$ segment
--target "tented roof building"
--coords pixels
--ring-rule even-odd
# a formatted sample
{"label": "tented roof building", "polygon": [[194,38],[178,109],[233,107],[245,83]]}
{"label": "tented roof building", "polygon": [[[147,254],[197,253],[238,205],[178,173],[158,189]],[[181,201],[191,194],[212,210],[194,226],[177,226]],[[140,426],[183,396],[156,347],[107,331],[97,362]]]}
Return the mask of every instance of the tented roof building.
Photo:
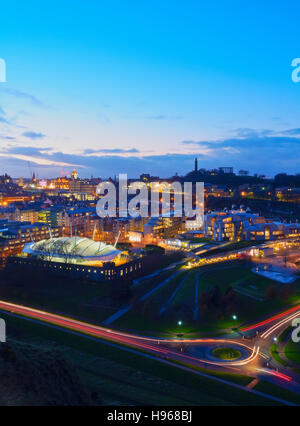
{"label": "tented roof building", "polygon": [[48,260],[72,263],[94,263],[111,261],[118,256],[121,252],[111,245],[106,244],[102,242],[97,242],[90,239],[75,236],[73,237],[67,237],[53,238],[46,240],[42,240],[38,242],[29,243],[25,245],[23,252],[34,257],[42,258]]}

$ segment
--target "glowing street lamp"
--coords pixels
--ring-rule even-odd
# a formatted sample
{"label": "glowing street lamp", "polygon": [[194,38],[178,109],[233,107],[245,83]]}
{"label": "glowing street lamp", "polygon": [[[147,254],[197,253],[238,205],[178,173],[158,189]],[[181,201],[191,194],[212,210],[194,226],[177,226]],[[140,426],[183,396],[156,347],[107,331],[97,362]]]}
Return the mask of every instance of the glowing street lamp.
{"label": "glowing street lamp", "polygon": [[237,316],[235,315],[232,316],[233,320],[237,320]]}
{"label": "glowing street lamp", "polygon": [[180,326],[182,325],[182,321],[179,320],[178,323],[179,327]]}

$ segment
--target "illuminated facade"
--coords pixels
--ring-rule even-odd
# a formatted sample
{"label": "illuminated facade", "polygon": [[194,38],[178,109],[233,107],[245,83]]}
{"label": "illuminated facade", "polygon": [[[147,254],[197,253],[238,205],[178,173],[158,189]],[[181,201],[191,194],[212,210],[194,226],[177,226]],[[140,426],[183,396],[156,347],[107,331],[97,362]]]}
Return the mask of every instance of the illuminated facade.
{"label": "illuminated facade", "polygon": [[242,240],[251,241],[264,241],[281,239],[286,238],[300,237],[300,224],[287,224],[279,222],[267,220],[265,218],[254,213],[248,213],[241,211],[232,211],[228,212],[215,212],[205,215],[204,226],[204,231],[206,236],[216,241],[238,241]]}
{"label": "illuminated facade", "polygon": [[[9,221],[1,219],[0,222],[0,262],[2,266],[5,262],[7,257],[13,255],[20,253],[24,249],[25,244],[40,241],[50,237],[50,231],[49,227],[44,224],[40,223],[36,223],[32,224],[28,222],[27,223],[23,222]],[[59,237],[59,228],[51,228],[51,235],[54,237]]]}

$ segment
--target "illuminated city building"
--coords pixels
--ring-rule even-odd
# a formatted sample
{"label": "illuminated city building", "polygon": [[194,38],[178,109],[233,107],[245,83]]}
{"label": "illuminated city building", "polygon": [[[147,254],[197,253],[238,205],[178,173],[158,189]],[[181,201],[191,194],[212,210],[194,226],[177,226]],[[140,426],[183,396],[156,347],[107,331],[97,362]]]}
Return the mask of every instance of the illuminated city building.
{"label": "illuminated city building", "polygon": [[72,173],[72,177],[75,181],[76,180],[78,179],[78,173],[75,168]]}
{"label": "illuminated city building", "polygon": [[238,241],[242,240],[253,241],[275,240],[285,238],[300,237],[300,224],[287,224],[276,221],[267,220],[263,217],[255,213],[249,213],[241,211],[213,212],[205,215],[204,222],[204,232],[207,237],[217,241]]}
{"label": "illuminated city building", "polygon": [[35,242],[49,238],[52,234],[53,237],[59,237],[59,228],[54,228],[50,229],[47,225],[40,223],[36,223],[32,224],[28,222],[24,222],[12,221],[4,219],[0,219],[0,252],[1,264],[3,264],[8,256],[14,255],[20,253],[23,249],[26,243]]}

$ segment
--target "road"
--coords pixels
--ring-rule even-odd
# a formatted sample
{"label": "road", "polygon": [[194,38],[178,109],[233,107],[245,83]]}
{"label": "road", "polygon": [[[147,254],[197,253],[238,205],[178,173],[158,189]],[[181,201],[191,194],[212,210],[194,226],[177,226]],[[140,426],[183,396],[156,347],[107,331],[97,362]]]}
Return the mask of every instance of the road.
{"label": "road", "polygon": [[[233,332],[231,336],[225,336],[221,338],[184,338],[178,337],[172,338],[150,337],[132,334],[80,321],[64,316],[0,300],[0,310],[8,312],[60,327],[136,349],[144,351],[159,358],[183,363],[188,366],[194,366],[227,372],[234,372],[269,381],[277,385],[284,387],[300,394],[300,378],[297,374],[292,373],[282,366],[274,365],[279,370],[267,368],[267,363],[270,358],[270,347],[274,342],[274,336],[279,336],[284,329],[291,324],[292,319],[300,316],[300,305],[253,325],[241,329],[243,336]],[[216,359],[212,354],[212,350],[220,346],[228,346],[241,351],[240,359],[226,361]],[[247,339],[249,333],[255,333],[255,337]]]}

